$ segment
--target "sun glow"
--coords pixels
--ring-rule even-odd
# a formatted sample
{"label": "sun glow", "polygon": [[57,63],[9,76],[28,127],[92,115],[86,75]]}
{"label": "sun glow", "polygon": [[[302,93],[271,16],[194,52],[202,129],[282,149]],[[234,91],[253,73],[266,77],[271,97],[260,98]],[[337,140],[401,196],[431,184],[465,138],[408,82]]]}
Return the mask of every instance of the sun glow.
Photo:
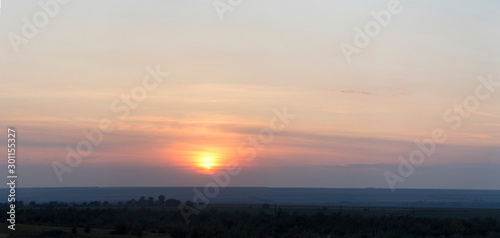
{"label": "sun glow", "polygon": [[209,157],[205,157],[201,159],[201,164],[204,168],[208,170],[212,169],[212,166],[214,166],[213,159]]}
{"label": "sun glow", "polygon": [[218,166],[218,162],[216,158],[215,160],[216,157],[212,156],[203,156],[205,157],[201,157],[198,161],[197,166],[199,168],[199,172],[209,174],[211,174],[215,172]]}
{"label": "sun glow", "polygon": [[179,160],[178,164],[191,172],[202,174],[213,174],[218,172],[226,163],[226,158],[230,158],[224,149],[219,147],[210,146],[196,146],[196,149],[193,145],[193,147],[184,148],[185,153],[175,156],[183,160]]}

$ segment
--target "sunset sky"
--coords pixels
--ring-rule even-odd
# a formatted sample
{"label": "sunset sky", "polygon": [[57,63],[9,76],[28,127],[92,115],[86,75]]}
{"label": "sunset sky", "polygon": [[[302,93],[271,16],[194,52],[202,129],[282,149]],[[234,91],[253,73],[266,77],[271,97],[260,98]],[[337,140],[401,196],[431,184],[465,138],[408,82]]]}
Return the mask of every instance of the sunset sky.
{"label": "sunset sky", "polygon": [[[245,0],[220,20],[212,0],[73,0],[66,4],[29,40],[14,50],[8,33],[22,34],[24,16],[31,22],[37,12],[43,11],[35,0],[2,0],[0,20],[0,103],[1,151],[6,151],[6,127],[17,128],[19,187],[117,186],[203,186],[229,162],[236,162],[242,167],[242,173],[231,178],[230,186],[386,188],[385,171],[397,172],[400,154],[406,158],[416,147],[414,141],[429,138],[436,127],[445,131],[448,138],[397,188],[435,188],[500,189],[500,85],[454,130],[453,123],[442,118],[443,114],[476,93],[480,75],[500,83],[500,1],[401,1],[401,9],[361,53],[353,55],[351,64],[347,62],[339,46],[342,42],[353,44],[356,26],[361,29],[375,18],[370,13],[386,9],[389,1],[277,0]],[[76,148],[78,143],[86,138],[81,130],[97,130],[102,119],[110,119],[115,127],[114,131],[104,135],[102,143],[59,181],[53,170],[53,162],[65,164],[66,147]],[[122,113],[112,109],[113,102],[142,84],[148,67],[157,67],[169,74],[122,120]],[[283,108],[295,116],[250,162],[238,148],[262,130]],[[8,169],[2,169],[0,175],[5,178]],[[6,159],[0,163],[5,168]]]}

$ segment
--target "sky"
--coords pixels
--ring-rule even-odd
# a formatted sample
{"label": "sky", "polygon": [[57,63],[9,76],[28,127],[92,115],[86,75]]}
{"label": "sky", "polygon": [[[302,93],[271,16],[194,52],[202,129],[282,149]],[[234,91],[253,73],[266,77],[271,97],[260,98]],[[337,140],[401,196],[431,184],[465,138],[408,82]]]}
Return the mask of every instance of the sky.
{"label": "sky", "polygon": [[[183,0],[98,0],[42,1],[53,5],[42,6],[33,0],[3,0],[1,4],[0,27],[0,101],[1,152],[7,150],[7,126],[17,130],[17,164],[19,187],[142,186],[203,186],[222,173],[228,173],[227,164],[238,165],[239,173],[231,176],[228,186],[275,187],[389,188],[391,179],[397,178],[396,188],[500,189],[500,84],[500,66],[500,1],[419,1],[245,0],[241,1]],[[83,154],[77,164],[66,160],[69,148],[75,151],[90,141],[85,132],[101,130],[100,121],[112,122],[113,131],[102,135],[102,141]],[[427,155],[414,141],[429,141],[437,131],[447,137]],[[382,12],[391,14],[383,26],[375,19]],[[415,150],[425,155],[422,160],[410,162],[410,156]],[[369,38],[366,46],[355,45],[360,34]],[[404,160],[412,169],[411,175],[401,169]],[[346,57],[345,45],[358,50]],[[390,13],[391,4],[398,4],[397,13]],[[156,87],[144,88],[144,78]],[[164,72],[158,81],[151,72]],[[7,169],[2,169],[0,176],[7,176]],[[4,159],[0,163],[5,168],[8,162]]]}

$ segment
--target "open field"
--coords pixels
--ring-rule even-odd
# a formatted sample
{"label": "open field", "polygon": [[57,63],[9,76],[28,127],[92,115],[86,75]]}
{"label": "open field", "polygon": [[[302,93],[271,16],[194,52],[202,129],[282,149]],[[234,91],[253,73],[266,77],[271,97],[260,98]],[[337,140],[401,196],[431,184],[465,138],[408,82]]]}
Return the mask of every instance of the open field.
{"label": "open field", "polygon": [[[437,234],[456,234],[460,237],[466,237],[470,233],[478,235],[473,237],[496,237],[499,233],[497,225],[500,218],[500,209],[435,208],[385,207],[308,206],[288,205],[284,206],[269,204],[210,204],[197,215],[189,217],[191,224],[186,224],[177,208],[141,207],[120,208],[116,207],[100,208],[40,208],[20,209],[19,220],[30,220],[32,225],[16,224],[16,231],[8,230],[6,223],[0,223],[0,238],[49,237],[68,237],[127,238],[138,237],[133,228],[139,223],[142,231],[140,237],[171,237],[175,238],[190,237],[242,237],[238,234],[244,233],[249,237],[272,237],[275,232],[280,237],[291,237],[286,234],[302,234],[294,237],[302,237],[306,234],[319,234],[315,237],[326,237],[330,234],[336,235],[349,234],[355,235],[366,234],[370,237],[391,237],[391,234],[412,235],[407,237],[419,237],[420,232],[431,233],[438,228]],[[76,235],[71,235],[73,224],[78,226]],[[90,232],[84,232],[85,223],[91,226]],[[365,226],[360,232],[359,225]]]}
{"label": "open field", "polygon": [[[41,232],[51,231],[56,230],[63,231],[70,234],[72,229],[71,227],[53,226],[40,226],[32,225],[16,224],[16,230],[14,231],[8,229],[6,223],[0,223],[0,238],[15,237],[38,237]],[[79,227],[77,230],[77,237],[86,238],[132,238],[138,236],[126,235],[117,235],[111,234],[113,230],[112,228],[92,228],[90,233],[85,233],[83,227]],[[165,237],[167,238],[171,236],[165,234],[155,234],[147,232],[144,232],[142,237],[146,238],[159,237]]]}
{"label": "open field", "polygon": [[[465,208],[423,208],[401,207],[367,207],[323,206],[295,206],[291,205],[279,206],[279,205],[275,208],[283,211],[294,212],[308,214],[314,214],[320,211],[326,214],[341,212],[344,214],[353,214],[383,216],[401,216],[408,215],[417,217],[440,218],[448,218],[467,219],[476,217],[481,218],[492,217],[490,218],[500,219],[500,209]],[[215,204],[207,206],[218,209],[230,211],[235,209],[248,211],[249,212],[256,212],[262,210],[262,205],[258,205],[252,204],[248,205],[228,204]],[[270,203],[270,209],[263,209],[269,213],[273,213],[275,209],[274,205]]]}
{"label": "open field", "polygon": [[[368,207],[312,206],[295,206],[291,205],[283,206],[247,204],[210,204],[203,211],[201,220],[214,218],[223,214],[228,214],[245,213],[257,217],[262,217],[262,213],[269,217],[276,217],[273,219],[279,219],[281,213],[294,214],[311,219],[315,219],[319,213],[332,217],[336,217],[340,214],[346,219],[349,217],[366,217],[369,219],[380,217],[382,220],[388,217],[407,217],[404,219],[409,219],[409,217],[436,219],[445,221],[446,219],[459,220],[463,220],[475,218],[493,218],[500,221],[500,209],[475,209],[453,208],[436,208],[386,207]],[[89,233],[84,233],[84,226],[77,227],[77,236],[69,236],[72,231],[72,226],[63,226],[56,224],[49,226],[39,223],[35,225],[16,224],[16,231],[9,230],[6,223],[0,223],[0,238],[15,237],[53,237],[53,235],[41,236],[42,232],[59,231],[63,231],[65,236],[57,236],[60,237],[70,237],[121,238],[127,238],[138,237],[135,235],[114,235],[115,227],[110,226],[98,227],[92,227]],[[158,233],[158,230],[144,230],[141,237],[172,237],[165,233]],[[170,214],[178,212],[178,208],[153,208],[148,208],[148,210],[158,213],[168,213]],[[142,213],[141,208],[134,207],[128,209],[131,213],[138,214]],[[92,209],[82,208],[76,210],[85,211],[100,210],[96,208]],[[189,229],[190,225],[184,224],[182,221],[179,226]],[[193,221],[200,221],[195,215]],[[165,224],[170,223],[168,219],[163,221]],[[107,208],[117,210],[120,208]]]}

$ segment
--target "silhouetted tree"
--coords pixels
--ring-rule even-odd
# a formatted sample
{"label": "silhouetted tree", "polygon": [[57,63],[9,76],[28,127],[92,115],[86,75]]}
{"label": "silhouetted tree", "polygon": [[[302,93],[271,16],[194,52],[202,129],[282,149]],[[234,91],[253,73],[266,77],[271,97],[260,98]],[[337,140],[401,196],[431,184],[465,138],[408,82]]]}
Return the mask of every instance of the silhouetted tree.
{"label": "silhouetted tree", "polygon": [[132,199],[126,202],[127,207],[128,206],[135,206],[137,203],[135,199]]}
{"label": "silhouetted tree", "polygon": [[165,206],[168,207],[175,207],[179,206],[182,202],[178,200],[170,198],[171,199],[169,199],[165,202]]}
{"label": "silhouetted tree", "polygon": [[153,206],[154,204],[154,198],[152,197],[148,197],[147,205],[149,206]]}
{"label": "silhouetted tree", "polygon": [[164,195],[159,195],[158,197],[158,201],[159,205],[163,208],[163,207],[165,203],[165,199],[166,199]]}
{"label": "silhouetted tree", "polygon": [[146,198],[143,196],[142,195],[138,201],[139,206],[143,206],[146,205]]}

